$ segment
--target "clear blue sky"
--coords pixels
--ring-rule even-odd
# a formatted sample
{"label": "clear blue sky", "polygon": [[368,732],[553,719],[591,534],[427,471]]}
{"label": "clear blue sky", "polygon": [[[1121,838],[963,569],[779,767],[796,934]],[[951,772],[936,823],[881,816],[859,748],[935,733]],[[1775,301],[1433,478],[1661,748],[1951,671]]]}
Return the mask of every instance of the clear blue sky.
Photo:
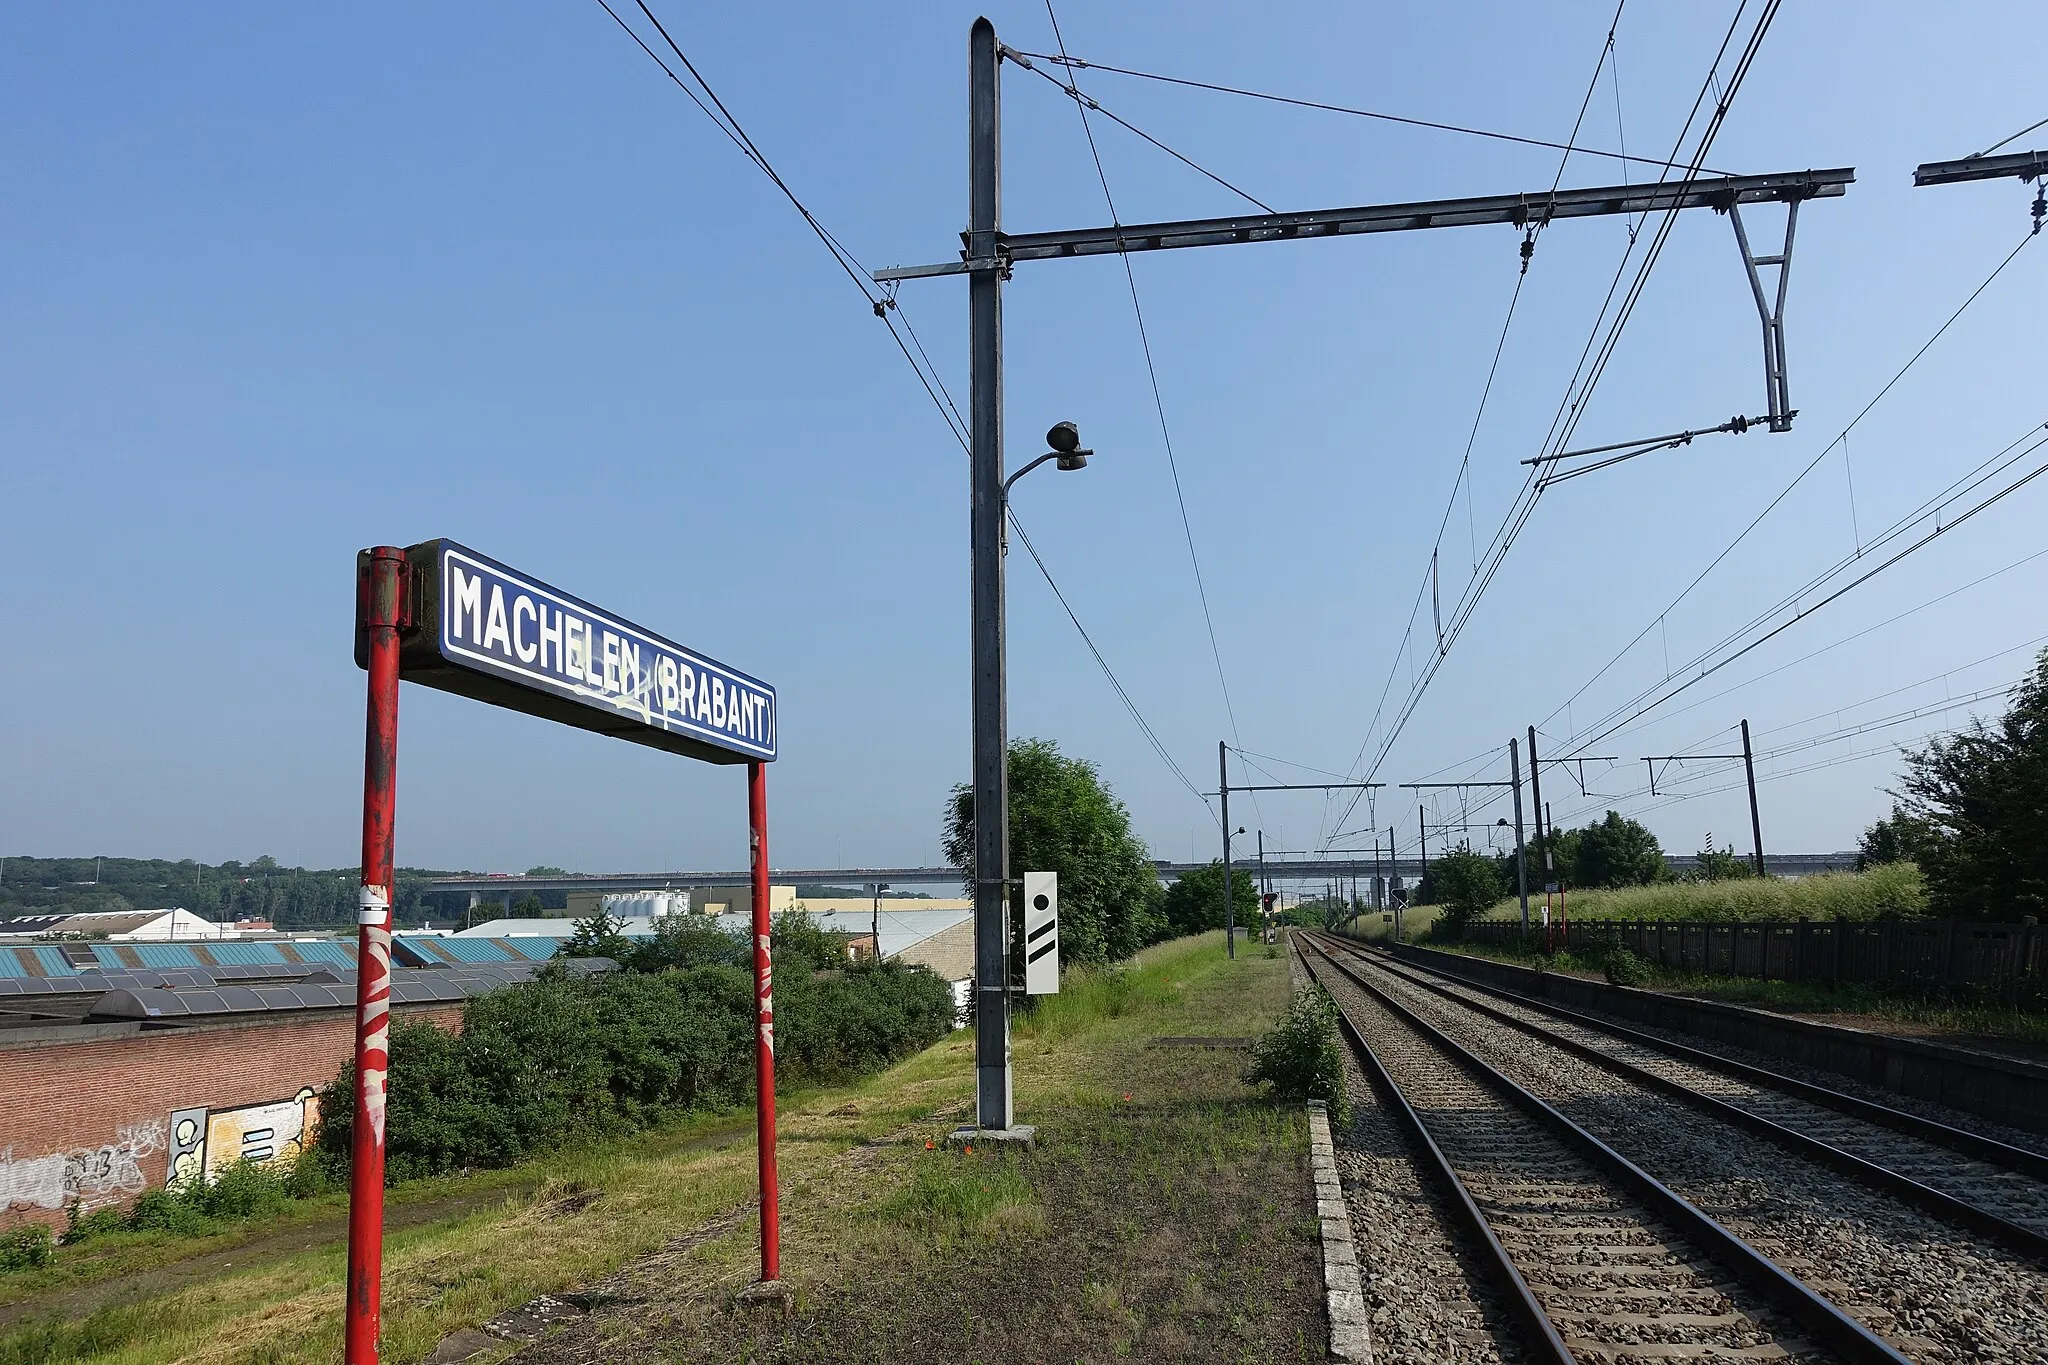
{"label": "clear blue sky", "polygon": [[[778,684],[785,758],[771,771],[776,863],[935,860],[944,792],[969,771],[965,461],[883,329],[790,207],[593,3],[498,5],[10,7],[0,35],[0,502],[7,514],[9,648],[0,657],[0,850],[350,863],[357,847],[363,683],[349,656],[354,551],[450,535]],[[1745,173],[1853,164],[1859,184],[1802,216],[1787,316],[1796,431],[1709,439],[1550,491],[1379,776],[1504,775],[1504,758],[1473,759],[1535,721],[1560,743],[1942,486],[2044,418],[2040,324],[2048,247],[2033,246],[1800,489],[1612,674],[1551,715],[1827,443],[2025,232],[2031,189],[2012,182],[1912,190],[1914,163],[1970,153],[2041,117],[2039,5],[1786,6],[1709,161]],[[1415,602],[1516,276],[1518,234],[1501,227],[1139,256],[1134,266],[1243,747],[1336,771],[1357,755]],[[1084,622],[1178,762],[1205,788],[1229,728],[1119,262],[1020,265],[1007,298],[1009,450],[1021,461],[1053,419],[1073,418],[1101,455],[1087,473],[1020,483],[1016,504]],[[946,258],[965,217],[965,7],[657,6],[674,34],[795,189],[868,266]],[[1612,5],[1106,5],[1067,0],[1059,17],[1073,53],[1112,63],[1557,140],[1569,132],[1602,46]],[[410,688],[401,715],[400,861],[494,869],[741,865],[746,844],[741,776]],[[1718,751],[1744,715],[1769,749],[2015,679],[2043,625],[2044,558],[1810,660],[1759,676],[2039,550],[2046,482],[2029,488],[1690,692],[1685,701],[1748,684],[1593,752]],[[1088,73],[1101,103],[1279,208],[1545,189],[1557,154]],[[1710,424],[1762,406],[1758,327],[1726,219],[1700,211],[1683,217],[1578,431],[1592,443]],[[1623,221],[1563,222],[1541,237],[1440,556],[1446,600],[1455,596],[1538,447],[1626,240]],[[1012,727],[1098,761],[1160,856],[1208,855],[1216,825],[1139,736],[1027,558],[1012,552]],[[1581,140],[1666,153],[1732,11],[1636,2],[1625,12]],[[1005,70],[1006,223],[1018,231],[1107,217],[1073,104],[1034,75]],[[1766,842],[1782,851],[1842,848],[1884,807],[1896,760],[1880,756],[1765,783]],[[1233,211],[1240,201],[1117,128],[1096,126],[1110,184],[1125,220]],[[1748,834],[1738,792],[1671,805],[1624,799],[1676,852]],[[912,283],[903,303],[963,405],[965,285]],[[1334,811],[1310,793],[1233,805],[1233,818],[1292,848],[1329,834]],[[1766,761],[1765,775],[1922,734],[1960,712]],[[1048,50],[1044,8],[1016,2],[991,13],[1013,46]],[[1596,794],[1640,787],[1637,762],[1587,776]],[[1565,184],[1613,183],[1615,164],[1574,157]],[[1376,809],[1412,837],[1414,802],[1389,794]],[[1599,804],[1550,775],[1558,815]]]}

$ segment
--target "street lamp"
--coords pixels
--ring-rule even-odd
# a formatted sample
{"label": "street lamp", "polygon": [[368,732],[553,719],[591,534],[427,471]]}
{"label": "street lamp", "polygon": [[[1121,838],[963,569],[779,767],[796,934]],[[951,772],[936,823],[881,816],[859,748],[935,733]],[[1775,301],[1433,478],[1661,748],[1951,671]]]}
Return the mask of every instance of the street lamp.
{"label": "street lamp", "polygon": [[877,882],[869,884],[873,895],[871,929],[874,959],[879,962],[882,956],[881,943],[879,931],[879,904],[882,893],[890,888],[890,884]]}
{"label": "street lamp", "polygon": [[[1077,425],[1063,420],[1046,432],[1047,451],[1004,479],[1002,470],[1000,399],[995,382],[996,356],[994,350],[974,362],[973,435],[972,671],[975,840],[974,861],[976,1111],[972,1141],[1005,1134],[1027,1141],[1031,1134],[1015,1130],[1009,1051],[1009,890],[1005,566],[1009,491],[1017,480],[1050,459],[1065,471],[1083,469],[1093,452],[1081,447]],[[991,342],[1000,327],[999,288],[993,277],[971,280],[970,304],[979,338]],[[977,169],[973,197],[976,222],[995,223],[993,166]],[[994,46],[985,51],[992,92]],[[976,236],[993,252],[993,232]]]}
{"label": "street lamp", "polygon": [[1069,421],[1061,421],[1048,430],[1045,440],[1051,449],[1007,477],[1002,484],[1005,506],[1012,484],[1048,460],[1055,460],[1060,471],[1073,471],[1085,468],[1094,451],[1081,447],[1077,426]]}

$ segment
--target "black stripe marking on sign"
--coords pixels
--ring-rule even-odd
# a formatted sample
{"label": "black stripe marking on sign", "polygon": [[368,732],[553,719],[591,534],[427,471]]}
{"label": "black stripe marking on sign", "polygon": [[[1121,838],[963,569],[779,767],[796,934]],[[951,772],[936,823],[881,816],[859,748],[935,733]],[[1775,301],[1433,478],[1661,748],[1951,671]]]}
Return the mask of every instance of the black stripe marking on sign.
{"label": "black stripe marking on sign", "polygon": [[1028,955],[1027,964],[1034,963],[1057,948],[1057,938],[1049,940]]}
{"label": "black stripe marking on sign", "polygon": [[1034,941],[1042,935],[1056,927],[1057,919],[1050,918],[1035,929],[1028,931],[1027,942]]}

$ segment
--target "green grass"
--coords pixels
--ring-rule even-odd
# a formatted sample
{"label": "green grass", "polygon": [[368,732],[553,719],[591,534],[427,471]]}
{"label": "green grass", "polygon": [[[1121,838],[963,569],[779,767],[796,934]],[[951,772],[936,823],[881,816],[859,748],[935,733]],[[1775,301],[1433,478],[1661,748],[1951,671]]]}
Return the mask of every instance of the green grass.
{"label": "green grass", "polygon": [[[1240,1355],[1272,1356],[1259,1315],[1247,1308],[1245,1265],[1291,1266],[1296,1258],[1273,1236],[1275,1191],[1258,1186],[1305,1145],[1302,1115],[1256,1100],[1238,1079],[1243,1052],[1150,1049],[1155,1034],[1257,1033],[1286,1002],[1286,962],[1248,953],[1227,964],[1218,933],[1149,950],[1120,973],[1069,973],[1062,992],[1020,1015],[1015,1030],[1019,1112],[1073,1138],[1035,1173],[1013,1157],[924,1150],[971,1109],[972,1037],[963,1031],[869,1081],[779,1097],[786,1272],[813,1306],[857,1300],[887,1280],[909,1248],[927,1253],[921,1278],[893,1286],[907,1312],[952,1292],[954,1260],[995,1231],[995,1271],[1015,1261],[1020,1244],[1061,1256],[1099,1288],[1089,1300],[1126,1340],[1205,1320],[1243,1321]],[[423,1360],[449,1332],[479,1324],[539,1294],[599,1285],[642,1265],[678,1315],[731,1329],[731,1287],[750,1279],[758,1222],[744,1212],[754,1181],[750,1112],[692,1119],[649,1133],[562,1150],[510,1169],[412,1183],[391,1191],[384,1294],[384,1359],[397,1365]],[[160,1232],[121,1232],[61,1251],[55,1266],[0,1278],[0,1301],[46,1315],[0,1329],[0,1365],[156,1365],[160,1362],[329,1362],[339,1357],[345,1195],[295,1201],[281,1215],[185,1240]],[[1166,1202],[1194,1253],[1149,1242],[1155,1230],[1137,1211],[1119,1212],[1116,1196],[1133,1180]],[[1163,1305],[1151,1270],[1162,1265],[1190,1279],[1185,1295]],[[1102,1259],[1120,1218],[1134,1229],[1128,1259]],[[723,1228],[687,1252],[663,1250],[680,1232]],[[866,1142],[909,1129],[917,1142],[873,1149]],[[835,1252],[841,1244],[888,1250],[879,1261]],[[1127,1324],[1117,1304],[1149,1304],[1142,1323]],[[877,1317],[879,1357],[894,1349]]]}
{"label": "green grass", "polygon": [[[1801,878],[1742,879],[1707,883],[1678,882],[1611,890],[1569,890],[1563,898],[1571,920],[1714,921],[1749,920],[1869,920],[1893,916],[1916,917],[1927,913],[1926,889],[1918,867],[1911,863],[1894,863],[1861,872],[1836,872]],[[1518,920],[1519,901],[1508,897],[1487,913],[1486,920]],[[1531,894],[1532,921],[1542,899]]]}
{"label": "green grass", "polygon": [[957,1152],[941,1147],[916,1158],[908,1179],[877,1207],[876,1214],[912,1232],[926,1247],[949,1248],[974,1239],[1044,1231],[1045,1214],[1033,1186],[1020,1174],[1014,1154]]}

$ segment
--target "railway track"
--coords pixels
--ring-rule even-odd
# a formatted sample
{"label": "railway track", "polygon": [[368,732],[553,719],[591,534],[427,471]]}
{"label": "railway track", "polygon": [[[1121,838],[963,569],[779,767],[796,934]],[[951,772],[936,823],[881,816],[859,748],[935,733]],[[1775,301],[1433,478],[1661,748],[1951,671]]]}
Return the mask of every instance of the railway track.
{"label": "railway track", "polygon": [[[1756,1360],[1922,1362],[2048,1360],[2048,1282],[2030,1248],[2048,1248],[2048,1204],[2022,1153],[2005,1162],[1971,1154],[1730,1075],[1657,1053],[1633,1077],[1592,1052],[1598,1047],[1651,1049],[1585,1028],[1578,1053],[1544,1034],[1567,1026],[1515,1005],[1354,956],[1347,944],[1311,941],[1302,962],[1337,998],[1358,1063],[1378,1095],[1367,1122],[1390,1117],[1404,1132],[1419,1178],[1433,1190],[1432,1215],[1454,1227],[1461,1254],[1476,1265],[1474,1305],[1445,1358],[1607,1361]],[[1835,1158],[1791,1151],[1813,1125],[1839,1141]],[[1365,1248],[1359,1254],[1376,1281],[1400,1248]],[[1735,1117],[1741,1102],[1772,1111]]]}

